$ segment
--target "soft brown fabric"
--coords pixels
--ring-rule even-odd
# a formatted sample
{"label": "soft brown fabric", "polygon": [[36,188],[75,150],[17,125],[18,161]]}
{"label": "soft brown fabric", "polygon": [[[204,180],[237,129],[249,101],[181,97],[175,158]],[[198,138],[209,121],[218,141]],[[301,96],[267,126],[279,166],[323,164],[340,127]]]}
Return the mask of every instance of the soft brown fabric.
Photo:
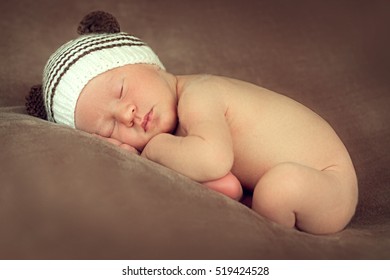
{"label": "soft brown fabric", "polygon": [[[107,1],[101,4],[71,0],[61,5],[62,1],[37,0],[1,2],[2,17],[0,27],[3,40],[0,46],[0,184],[0,259],[304,259],[390,259],[390,129],[389,125],[390,85],[388,79],[389,68],[388,1],[292,1],[222,1]],[[315,236],[279,226],[264,219],[240,203],[228,199],[168,169],[119,149],[81,132],[28,116],[23,108],[24,98],[32,85],[40,83],[43,66],[51,53],[61,44],[77,36],[76,29],[81,18],[91,10],[106,10],[116,16],[123,30],[141,37],[155,50],[169,71],[179,74],[204,72],[244,79],[287,95],[310,107],[330,122],[347,146],[357,170],[360,194],[357,212],[350,225],[342,232],[327,236]]]}

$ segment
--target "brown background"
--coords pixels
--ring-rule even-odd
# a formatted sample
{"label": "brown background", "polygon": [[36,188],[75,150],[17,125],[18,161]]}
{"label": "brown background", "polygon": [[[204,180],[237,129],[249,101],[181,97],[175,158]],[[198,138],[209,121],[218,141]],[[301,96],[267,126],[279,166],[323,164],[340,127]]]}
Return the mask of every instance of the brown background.
{"label": "brown background", "polygon": [[[51,1],[47,0],[25,1],[1,1],[0,32],[1,36],[0,57],[0,258],[284,258],[390,258],[390,127],[389,43],[390,1],[230,1],[225,0],[193,1],[170,0],[162,1]],[[129,156],[82,133],[36,120],[26,115],[23,110],[24,98],[31,85],[39,83],[44,65],[49,55],[61,44],[75,37],[78,23],[85,14],[98,9],[114,13],[121,25],[122,30],[140,37],[154,49],[168,70],[176,74],[205,73],[224,75],[249,81],[294,98],[323,116],[335,129],[349,150],[358,174],[360,197],[356,215],[346,230],[338,234],[319,237],[281,228],[254,214],[242,205],[230,201],[173,172],[138,158]],[[114,173],[117,179],[109,178]]]}

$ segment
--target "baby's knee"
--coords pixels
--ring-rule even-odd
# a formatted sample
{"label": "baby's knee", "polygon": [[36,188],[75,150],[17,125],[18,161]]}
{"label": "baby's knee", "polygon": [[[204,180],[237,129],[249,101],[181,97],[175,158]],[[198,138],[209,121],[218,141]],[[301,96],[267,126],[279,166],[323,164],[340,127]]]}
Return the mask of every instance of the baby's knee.
{"label": "baby's knee", "polygon": [[277,204],[289,205],[298,198],[301,187],[304,179],[299,169],[295,164],[291,163],[282,163],[277,165],[264,174],[260,179],[255,188],[255,193],[259,196],[268,201],[267,203],[271,203],[273,202]]}
{"label": "baby's knee", "polygon": [[282,163],[274,167],[263,175],[257,184],[254,193],[252,207],[258,213],[278,223],[292,227],[294,226],[304,231],[317,234],[322,234],[336,232],[344,228],[351,218],[354,212],[356,205],[356,195],[354,191],[356,187],[351,189],[346,186],[350,184],[349,180],[344,180],[333,171],[327,173],[297,164],[293,163]]}
{"label": "baby's knee", "polygon": [[253,196],[252,209],[261,215],[287,227],[295,227],[296,219],[295,212],[298,199],[299,201],[300,184],[302,179],[296,171],[294,165],[288,163],[284,164],[281,164],[268,171],[258,182],[255,188]]}

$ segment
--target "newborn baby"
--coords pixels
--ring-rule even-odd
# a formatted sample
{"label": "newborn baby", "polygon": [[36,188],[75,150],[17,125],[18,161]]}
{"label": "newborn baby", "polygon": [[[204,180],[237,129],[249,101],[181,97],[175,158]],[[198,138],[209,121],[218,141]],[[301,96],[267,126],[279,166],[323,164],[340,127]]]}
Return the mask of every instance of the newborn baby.
{"label": "newborn baby", "polygon": [[342,230],[354,214],[357,202],[357,179],[351,159],[344,145],[329,124],[308,108],[287,97],[244,81],[209,75],[177,75],[167,72],[153,51],[140,40],[125,33],[103,31],[98,34],[94,31],[64,45],[52,55],[45,68],[42,95],[47,119],[59,123],[65,124],[95,135],[121,147],[159,163],[234,199],[240,199],[242,192],[241,186],[253,192],[252,210],[277,223],[315,234],[327,234]]}

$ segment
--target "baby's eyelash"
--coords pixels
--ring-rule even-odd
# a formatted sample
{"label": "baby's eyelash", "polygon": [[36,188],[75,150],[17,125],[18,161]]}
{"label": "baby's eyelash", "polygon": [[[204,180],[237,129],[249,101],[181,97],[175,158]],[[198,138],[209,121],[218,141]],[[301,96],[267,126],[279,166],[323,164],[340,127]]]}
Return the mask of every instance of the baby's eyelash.
{"label": "baby's eyelash", "polygon": [[124,86],[123,88],[123,82],[121,88],[119,98],[122,98],[123,94],[123,90]]}
{"label": "baby's eyelash", "polygon": [[124,90],[125,92],[125,81],[123,78],[121,82],[121,87],[119,96],[120,100],[125,94]]}

